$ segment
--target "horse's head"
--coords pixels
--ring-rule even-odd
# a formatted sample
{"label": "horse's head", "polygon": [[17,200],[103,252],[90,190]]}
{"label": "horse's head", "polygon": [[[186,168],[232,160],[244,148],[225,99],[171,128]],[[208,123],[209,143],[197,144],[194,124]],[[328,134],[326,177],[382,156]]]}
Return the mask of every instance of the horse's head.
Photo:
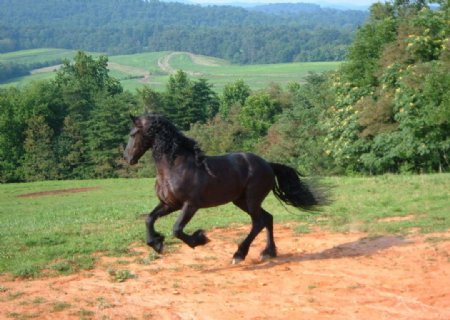
{"label": "horse's head", "polygon": [[150,119],[146,117],[136,117],[130,116],[133,122],[133,126],[129,134],[129,139],[125,150],[123,154],[125,160],[131,165],[135,165],[138,161],[147,150],[152,147],[153,142],[151,137],[147,134],[149,130],[150,123]]}

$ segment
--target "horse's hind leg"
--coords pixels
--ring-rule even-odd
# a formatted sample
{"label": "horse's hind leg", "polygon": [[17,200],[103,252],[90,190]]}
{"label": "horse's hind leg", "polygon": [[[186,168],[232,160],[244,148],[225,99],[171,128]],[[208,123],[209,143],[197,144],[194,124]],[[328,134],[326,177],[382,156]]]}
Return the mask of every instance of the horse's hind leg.
{"label": "horse's hind leg", "polygon": [[263,212],[260,203],[253,203],[247,204],[246,199],[241,199],[233,203],[251,216],[252,223],[252,227],[250,232],[244,240],[239,244],[238,249],[233,256],[233,264],[236,264],[244,260],[249,250],[251,244],[255,238],[265,226],[265,222],[263,218]]}
{"label": "horse's hind leg", "polygon": [[269,213],[263,209],[262,210],[262,214],[266,229],[267,229],[267,243],[266,247],[261,253],[261,259],[273,258],[277,255],[273,232],[273,216]]}

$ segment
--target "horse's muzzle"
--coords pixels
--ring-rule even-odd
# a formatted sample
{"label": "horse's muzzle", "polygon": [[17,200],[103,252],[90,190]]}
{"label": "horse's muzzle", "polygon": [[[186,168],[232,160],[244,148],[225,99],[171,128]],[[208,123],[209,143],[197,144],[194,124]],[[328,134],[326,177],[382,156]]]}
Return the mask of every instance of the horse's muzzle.
{"label": "horse's muzzle", "polygon": [[130,165],[134,165],[138,162],[134,157],[129,155],[127,151],[125,150],[123,154],[123,159]]}

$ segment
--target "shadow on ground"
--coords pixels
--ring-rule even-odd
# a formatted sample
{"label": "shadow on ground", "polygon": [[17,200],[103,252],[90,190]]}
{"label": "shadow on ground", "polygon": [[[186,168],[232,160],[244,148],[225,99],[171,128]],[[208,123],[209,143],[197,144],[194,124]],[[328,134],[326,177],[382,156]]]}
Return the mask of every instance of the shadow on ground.
{"label": "shadow on ground", "polygon": [[[250,265],[243,265],[243,270],[250,270],[266,269],[285,264],[290,263],[302,262],[316,260],[337,259],[364,256],[370,256],[375,254],[380,251],[388,249],[392,247],[409,245],[414,243],[399,236],[379,236],[377,237],[364,237],[354,241],[338,245],[320,252],[306,253],[294,253],[280,254],[277,258]],[[209,270],[209,272],[219,271],[217,269]]]}

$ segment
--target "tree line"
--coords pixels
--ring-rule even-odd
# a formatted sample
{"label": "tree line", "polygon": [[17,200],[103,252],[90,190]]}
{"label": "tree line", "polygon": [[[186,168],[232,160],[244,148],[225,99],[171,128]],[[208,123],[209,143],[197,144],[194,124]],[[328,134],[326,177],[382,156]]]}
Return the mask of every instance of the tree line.
{"label": "tree line", "polygon": [[235,63],[271,63],[301,61],[343,60],[355,29],[362,24],[368,14],[362,11],[344,11],[314,7],[309,10],[301,10],[291,15],[283,15],[228,6],[208,6],[190,5],[172,2],[133,0],[95,0],[82,1],[60,0],[23,1],[7,0],[0,0],[0,52],[4,52],[35,48],[50,47],[101,52],[109,54],[126,54],[147,51],[185,51],[223,58]]}
{"label": "tree line", "polygon": [[255,92],[242,80],[227,84],[218,95],[206,79],[192,80],[181,70],[171,76],[163,93],[146,87],[134,94],[123,91],[119,82],[108,74],[106,56],[94,58],[82,52],[78,53],[73,61],[66,61],[54,80],[38,82],[21,89],[0,90],[0,178],[1,182],[109,177],[152,176],[151,158],[147,156],[137,168],[124,165],[120,155],[130,127],[128,113],[156,112],[164,114],[188,135],[197,139],[207,154],[219,154],[235,151],[253,151],[271,160],[290,164],[306,174],[363,174],[439,172],[449,171],[450,129],[450,27],[448,23],[449,3],[442,2],[438,9],[430,10],[425,1],[402,1],[373,4],[368,22],[359,29],[349,51],[347,62],[336,72],[309,75],[303,83],[290,83],[285,89],[275,84]]}

